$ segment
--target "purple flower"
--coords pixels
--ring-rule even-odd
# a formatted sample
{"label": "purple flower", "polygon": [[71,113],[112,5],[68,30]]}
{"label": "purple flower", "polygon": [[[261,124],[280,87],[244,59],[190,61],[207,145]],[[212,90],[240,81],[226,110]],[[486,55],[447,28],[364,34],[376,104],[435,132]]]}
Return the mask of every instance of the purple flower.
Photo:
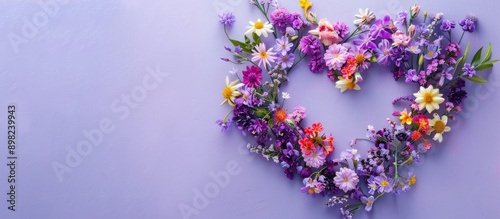
{"label": "purple flower", "polygon": [[445,49],[450,55],[450,56],[454,57],[458,57],[459,56],[461,52],[460,49],[460,45],[457,45],[459,44],[453,41],[451,42],[447,45],[446,45]]}
{"label": "purple flower", "polygon": [[340,208],[341,213],[344,219],[352,219],[353,213],[352,214],[349,210],[345,210],[342,208]]}
{"label": "purple flower", "polygon": [[236,20],[234,15],[231,13],[223,13],[218,15],[219,17],[219,22],[224,25],[231,26],[233,25]]}
{"label": "purple flower", "polygon": [[321,45],[319,41],[316,37],[312,35],[307,35],[309,36],[304,37],[300,40],[300,44],[299,44],[301,52],[302,52],[307,55],[311,55],[316,53],[320,53],[321,51]]}
{"label": "purple flower", "polygon": [[292,12],[290,18],[292,25],[293,28],[298,30],[299,29],[303,27],[304,23],[302,19],[301,18],[300,14],[296,12]]}
{"label": "purple flower", "polygon": [[278,29],[283,32],[285,32],[286,28],[286,27],[290,22],[290,13],[284,8],[277,8],[279,9],[276,9],[270,14],[270,18],[273,25]]}
{"label": "purple flower", "polygon": [[341,38],[344,38],[348,33],[349,35],[349,26],[342,22],[335,22],[333,25],[334,29]]}
{"label": "purple flower", "polygon": [[274,47],[276,51],[282,55],[286,55],[287,53],[293,45],[292,43],[289,43],[289,41],[287,37],[283,36],[280,38],[276,39],[276,43],[275,47]]}
{"label": "purple flower", "polygon": [[368,193],[372,195],[373,195],[378,188],[378,184],[376,182],[374,177],[372,176],[371,175],[367,182],[369,183],[367,185],[369,189],[370,189]]}
{"label": "purple flower", "polygon": [[361,70],[367,70],[370,64],[370,59],[372,55],[372,53],[368,50],[362,47],[361,47],[353,46],[350,51],[350,55],[355,58],[356,61],[360,67],[358,70],[361,72]]}
{"label": "purple flower", "polygon": [[355,188],[359,181],[359,178],[357,174],[351,169],[345,167],[341,167],[339,171],[336,172],[336,176],[334,178],[335,185],[340,189],[344,191],[345,192],[355,189]]}
{"label": "purple flower", "polygon": [[389,63],[389,59],[390,49],[391,47],[389,42],[387,39],[383,39],[378,45],[378,48],[376,49],[377,59],[377,63],[384,65],[388,65]]}
{"label": "purple flower", "polygon": [[437,45],[433,44],[429,44],[427,48],[427,51],[424,56],[425,59],[430,60],[436,58],[439,53],[438,50],[439,47]]}
{"label": "purple flower", "polygon": [[389,16],[385,16],[383,19],[379,19],[375,21],[372,25],[370,29],[370,36],[374,38],[379,38],[390,39],[392,36],[392,34],[385,29],[388,28],[390,24],[391,20]]}
{"label": "purple flower", "polygon": [[447,20],[443,20],[440,27],[441,31],[446,32],[452,31],[450,30],[456,27],[454,26],[456,25],[454,21]]}
{"label": "purple flower", "polygon": [[463,31],[470,32],[471,32],[471,33],[475,31],[475,27],[474,20],[470,18],[466,18],[462,20],[459,23],[460,26],[462,27]]}
{"label": "purple flower", "polygon": [[410,44],[409,42],[407,49],[406,47],[406,51],[408,51],[414,54],[420,54],[421,52],[421,50],[419,46],[421,46],[415,41],[410,41]]}
{"label": "purple flower", "polygon": [[299,154],[298,150],[294,149],[293,145],[292,145],[289,141],[286,145],[287,148],[283,150],[283,154],[288,157],[299,156]]}
{"label": "purple flower", "polygon": [[465,63],[463,68],[461,69],[465,72],[463,73],[465,76],[472,77],[476,74],[475,67],[469,63]]}
{"label": "purple flower", "polygon": [[297,35],[297,31],[293,28],[291,27],[287,27],[285,33],[287,36],[292,37]]}
{"label": "purple flower", "polygon": [[251,87],[256,87],[260,85],[261,84],[262,74],[262,69],[258,67],[251,65],[253,66],[248,66],[245,68],[247,69],[242,71],[243,75],[243,83],[248,86]]}
{"label": "purple flower", "polygon": [[406,51],[404,46],[399,46],[395,47],[391,47],[389,56],[390,58],[394,63],[397,67],[400,67],[402,62],[408,60],[408,55]]}
{"label": "purple flower", "polygon": [[316,179],[306,178],[304,178],[303,181],[304,187],[301,188],[301,192],[304,192],[309,194],[315,197],[316,194],[321,193],[323,192],[325,187],[324,184]]}
{"label": "purple flower", "polygon": [[309,62],[309,67],[310,71],[314,73],[318,73],[324,70],[325,66],[325,61],[321,55],[321,53],[317,53],[319,54],[314,54],[314,55],[310,57]]}
{"label": "purple flower", "polygon": [[305,108],[300,106],[295,106],[293,110],[294,110],[289,116],[289,118],[293,120],[298,124],[302,119],[306,118],[306,110]]}
{"label": "purple flower", "polygon": [[392,179],[387,177],[384,173],[383,173],[376,177],[375,176],[375,181],[379,187],[378,192],[380,193],[384,192],[387,193],[392,191],[393,185],[393,181]]}
{"label": "purple flower", "polygon": [[330,69],[336,70],[340,70],[346,61],[349,54],[347,48],[340,44],[331,44],[325,52],[324,57],[326,64],[329,68]]}
{"label": "purple flower", "polygon": [[314,150],[308,155],[304,153],[303,156],[307,166],[314,168],[318,168],[324,164],[326,160],[326,155],[325,157],[323,147],[316,147],[315,150]]}
{"label": "purple flower", "polygon": [[362,198],[361,196],[361,201],[364,205],[365,203],[365,209],[366,211],[370,211],[372,208],[373,202],[375,201],[373,196],[368,197],[364,196]]}
{"label": "purple flower", "polygon": [[281,54],[279,55],[278,60],[278,64],[281,64],[281,69],[285,69],[291,67],[293,65],[294,61],[294,54],[290,53],[290,54],[281,55]]}
{"label": "purple flower", "polygon": [[406,11],[401,11],[396,14],[395,22],[393,22],[397,25],[404,25],[406,23],[408,12]]}
{"label": "purple flower", "polygon": [[376,39],[367,32],[359,35],[358,38],[354,39],[353,42],[354,45],[363,47],[368,48],[374,50],[377,48],[375,43],[371,42]]}
{"label": "purple flower", "polygon": [[269,140],[268,133],[268,126],[267,121],[266,121],[262,119],[254,119],[248,129],[248,132],[252,134],[253,136],[257,138],[257,143],[260,144],[264,144],[264,143],[268,138]]}
{"label": "purple flower", "polygon": [[232,123],[229,121],[227,121],[227,122],[220,119],[219,118],[216,122],[216,124],[220,126],[221,128],[221,132],[225,131],[230,127]]}
{"label": "purple flower", "polygon": [[406,72],[405,79],[406,77],[405,82],[407,83],[414,82],[418,82],[419,78],[415,69],[410,69]]}

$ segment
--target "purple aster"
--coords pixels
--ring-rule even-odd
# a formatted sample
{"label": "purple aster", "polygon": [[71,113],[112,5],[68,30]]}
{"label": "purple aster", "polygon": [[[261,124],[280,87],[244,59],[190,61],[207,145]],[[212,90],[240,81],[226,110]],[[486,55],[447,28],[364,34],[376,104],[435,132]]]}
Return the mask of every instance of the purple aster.
{"label": "purple aster", "polygon": [[389,59],[390,50],[391,46],[389,41],[387,39],[383,39],[379,44],[377,50],[376,48],[377,59],[377,63],[384,65],[388,65],[390,60]]}
{"label": "purple aster", "polygon": [[456,27],[454,26],[456,25],[454,21],[447,20],[443,20],[440,27],[441,31],[446,32],[452,31],[450,30]]}
{"label": "purple aster", "polygon": [[393,61],[396,66],[399,67],[401,66],[402,62],[408,60],[408,55],[406,51],[404,46],[399,46],[395,47],[391,47],[389,56],[391,60],[392,61]]}
{"label": "purple aster", "polygon": [[282,32],[285,32],[286,28],[290,21],[290,13],[284,8],[277,8],[279,9],[275,9],[270,15],[270,19],[273,25]]}
{"label": "purple aster", "polygon": [[289,43],[289,41],[287,37],[283,36],[280,38],[276,39],[276,41],[275,50],[282,55],[286,55],[287,53],[293,45],[292,43]]}
{"label": "purple aster", "polygon": [[379,187],[378,192],[381,193],[383,192],[388,193],[392,191],[393,185],[393,181],[392,179],[387,177],[383,172],[382,174],[376,177],[375,176],[375,181]]}
{"label": "purple aster", "polygon": [[348,33],[349,35],[349,26],[342,22],[335,22],[333,25],[334,29],[341,38],[344,38]]}
{"label": "purple aster", "polygon": [[319,53],[321,52],[320,47],[321,49],[321,45],[319,41],[316,37],[312,35],[308,35],[308,36],[302,38],[299,45],[301,52],[302,52],[307,55],[311,55],[315,53]]}
{"label": "purple aster", "polygon": [[406,23],[408,12],[406,11],[401,11],[396,14],[396,17],[394,23],[397,25],[404,25]]}
{"label": "purple aster", "polygon": [[361,196],[361,201],[364,205],[365,203],[365,209],[366,211],[370,211],[372,208],[373,202],[375,201],[373,196],[368,197],[364,196],[362,198]]}
{"label": "purple aster", "polygon": [[344,167],[342,167],[338,172],[337,170],[336,175],[334,178],[335,185],[340,189],[344,191],[345,192],[355,189],[355,188],[359,181],[359,177],[358,176],[355,172],[354,170]]}
{"label": "purple aster", "polygon": [[223,13],[218,15],[219,17],[219,22],[224,25],[231,26],[233,25],[236,20],[235,21],[235,16],[231,13]]}
{"label": "purple aster", "polygon": [[462,27],[463,31],[470,32],[471,32],[471,33],[475,31],[475,27],[474,20],[469,18],[466,18],[462,20],[459,23],[459,25]]}
{"label": "purple aster", "polygon": [[314,168],[318,168],[324,164],[326,160],[326,155],[325,157],[323,147],[316,147],[309,155],[303,154],[302,155],[307,166]]}
{"label": "purple aster", "polygon": [[290,53],[290,54],[281,55],[281,53],[278,57],[278,64],[281,64],[281,69],[284,69],[289,68],[293,65],[294,61],[294,54]]}
{"label": "purple aster", "polygon": [[323,71],[325,67],[325,61],[322,56],[321,53],[317,53],[319,54],[314,54],[314,55],[310,57],[309,62],[309,67],[310,71],[314,73],[318,73]]}
{"label": "purple aster", "polygon": [[244,69],[242,72],[243,74],[243,83],[248,86],[251,87],[256,87],[260,85],[261,84],[262,74],[262,69],[256,66],[247,66],[245,71]]}
{"label": "purple aster", "polygon": [[324,57],[325,62],[329,69],[338,70],[340,70],[346,61],[348,56],[349,56],[348,49],[342,45],[340,44],[331,44],[325,52]]}
{"label": "purple aster", "polygon": [[475,67],[469,63],[465,63],[463,68],[461,69],[465,72],[463,73],[465,76],[472,77],[476,74]]}
{"label": "purple aster", "polygon": [[379,19],[375,21],[372,25],[370,29],[370,36],[372,36],[374,38],[379,38],[390,39],[392,36],[392,34],[385,29],[388,28],[390,24],[391,20],[389,16],[385,16],[383,19]]}

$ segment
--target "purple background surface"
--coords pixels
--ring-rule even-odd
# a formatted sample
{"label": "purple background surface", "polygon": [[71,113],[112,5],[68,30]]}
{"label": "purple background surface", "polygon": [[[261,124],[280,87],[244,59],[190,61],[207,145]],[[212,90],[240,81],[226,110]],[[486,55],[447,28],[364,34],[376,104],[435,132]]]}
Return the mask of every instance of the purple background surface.
{"label": "purple background surface", "polygon": [[[146,0],[62,0],[47,7],[47,0],[27,1],[4,1],[0,3],[0,140],[0,218],[339,218],[338,209],[322,206],[326,198],[312,198],[300,192],[301,181],[285,179],[280,166],[246,151],[245,139],[236,129],[222,134],[213,121],[224,116],[230,107],[220,105],[224,78],[232,66],[220,61],[219,57],[228,55],[222,47],[227,44],[216,14],[222,11],[233,11],[238,21],[229,32],[234,38],[241,37],[249,20],[263,17],[245,0],[174,1]],[[499,218],[497,205],[500,189],[500,165],[498,141],[498,109],[500,105],[500,67],[496,66],[486,74],[490,84],[469,86],[469,97],[461,114],[442,144],[436,145],[414,168],[419,180],[414,188],[400,196],[389,195],[379,199],[371,213],[359,212],[359,218]],[[395,108],[389,103],[395,96],[414,93],[416,88],[393,80],[387,69],[373,68],[366,76],[361,91],[342,94],[324,76],[311,74],[305,66],[300,66],[290,76],[290,83],[282,88],[293,96],[286,102],[288,106],[302,105],[308,109],[306,124],[322,121],[327,132],[335,134],[337,151],[334,156],[347,147],[350,139],[364,136],[367,124],[382,127]],[[458,20],[470,12],[479,16],[478,33],[466,38],[474,50],[490,41],[493,45],[493,57],[500,58],[500,32],[496,24],[500,1],[485,0],[481,1],[419,1],[423,9],[432,12],[442,11],[448,19]],[[313,9],[319,17],[351,24],[358,9],[368,7],[378,15],[386,14],[393,15],[400,10],[407,10],[414,2],[391,0],[341,2],[315,1]],[[18,147],[16,212],[7,211],[6,123],[7,107],[11,102],[17,106]],[[66,165],[69,171],[57,176],[53,165]],[[301,11],[296,1],[287,1],[285,5],[291,11]],[[211,176],[222,172],[230,179],[219,183]],[[8,40],[13,34],[24,38],[17,45]],[[35,30],[25,27],[34,20],[41,26]],[[190,209],[193,215],[183,217],[179,208]],[[67,160],[79,150],[85,155]]]}

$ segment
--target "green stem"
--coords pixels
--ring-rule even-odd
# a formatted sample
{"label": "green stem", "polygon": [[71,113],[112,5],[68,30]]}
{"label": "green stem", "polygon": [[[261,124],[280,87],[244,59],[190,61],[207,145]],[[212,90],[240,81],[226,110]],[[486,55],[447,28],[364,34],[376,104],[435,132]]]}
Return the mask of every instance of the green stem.
{"label": "green stem", "polygon": [[458,44],[460,45],[461,42],[465,33],[465,31],[463,31],[459,41]]}

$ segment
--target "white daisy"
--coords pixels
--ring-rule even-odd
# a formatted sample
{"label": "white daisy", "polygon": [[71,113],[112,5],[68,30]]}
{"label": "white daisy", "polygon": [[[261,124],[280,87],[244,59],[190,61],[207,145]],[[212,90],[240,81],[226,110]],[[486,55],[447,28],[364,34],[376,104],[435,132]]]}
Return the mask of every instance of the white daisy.
{"label": "white daisy", "polygon": [[354,24],[358,26],[364,24],[364,23],[368,23],[372,20],[375,19],[375,15],[374,15],[373,11],[371,11],[367,8],[364,10],[360,8],[359,10],[359,14],[356,14],[355,17],[357,18],[359,18],[354,21]]}
{"label": "white daisy", "polygon": [[429,120],[429,124],[431,128],[431,131],[435,131],[436,133],[433,138],[433,140],[440,142],[442,142],[443,138],[443,135],[441,135],[445,132],[448,132],[452,129],[448,126],[445,125],[447,125],[448,117],[445,115],[444,115],[440,118],[438,114],[434,112],[433,117],[435,117],[431,120]]}
{"label": "white daisy", "polygon": [[251,34],[254,32],[259,36],[264,35],[262,36],[267,37],[268,35],[268,33],[272,33],[273,32],[272,27],[273,27],[268,21],[265,23],[264,23],[259,19],[258,18],[256,22],[250,21],[248,22],[252,25],[246,27],[250,29],[249,30],[245,32],[245,35]]}
{"label": "white daisy", "polygon": [[237,83],[240,81],[236,80],[231,82],[230,83],[227,75],[225,80],[226,84],[226,87],[222,90],[222,94],[224,98],[224,100],[221,104],[221,105],[225,103],[226,101],[231,106],[235,106],[235,105],[234,101],[236,97],[238,97],[242,95],[242,93],[237,90],[245,84],[241,83]]}

